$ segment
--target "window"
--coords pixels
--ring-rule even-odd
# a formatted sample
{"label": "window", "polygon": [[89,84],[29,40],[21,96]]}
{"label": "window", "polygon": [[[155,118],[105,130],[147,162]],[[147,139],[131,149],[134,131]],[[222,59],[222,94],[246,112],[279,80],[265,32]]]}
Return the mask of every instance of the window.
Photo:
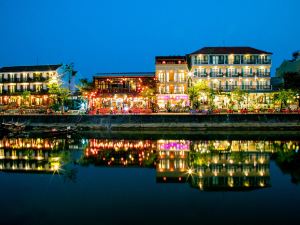
{"label": "window", "polygon": [[160,72],[159,74],[158,72],[158,80],[161,82],[165,82],[165,77],[164,73]]}
{"label": "window", "polygon": [[212,64],[218,64],[219,60],[219,57],[217,56],[212,56]]}
{"label": "window", "polygon": [[184,73],[182,72],[178,73],[175,73],[174,76],[174,81],[177,82],[184,82]]}
{"label": "window", "polygon": [[168,93],[169,93],[169,88],[168,84],[165,88],[165,92]]}
{"label": "window", "polygon": [[15,91],[15,86],[14,85],[10,85],[9,87],[9,91],[10,93],[14,93]]}
{"label": "window", "polygon": [[222,70],[221,72],[221,68],[211,68],[211,76],[216,76],[220,74],[221,74]]}

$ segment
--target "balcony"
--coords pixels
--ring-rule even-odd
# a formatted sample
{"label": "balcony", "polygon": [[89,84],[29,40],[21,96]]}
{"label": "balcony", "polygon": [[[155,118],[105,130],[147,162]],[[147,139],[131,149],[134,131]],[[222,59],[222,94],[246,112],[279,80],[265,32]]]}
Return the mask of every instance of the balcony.
{"label": "balcony", "polygon": [[209,75],[207,73],[197,74],[199,73],[194,73],[194,77],[203,78],[201,77],[206,77]]}
{"label": "balcony", "polygon": [[135,94],[140,93],[136,90],[135,90],[127,88],[115,88],[111,89],[98,89],[97,93],[100,94],[119,94],[117,93],[122,94]]}
{"label": "balcony", "polygon": [[258,72],[260,73],[254,73],[252,74],[258,77],[270,77],[270,72],[260,72],[262,73]]}
{"label": "balcony", "polygon": [[272,86],[270,85],[238,85],[223,85],[216,88],[212,88],[214,89],[224,91],[232,91],[236,89],[238,89],[248,91],[270,91],[272,90]]}
{"label": "balcony", "polygon": [[210,75],[209,73],[210,77],[222,77],[225,75],[222,73],[210,73]]}
{"label": "balcony", "polygon": [[195,65],[197,65],[208,64],[208,60],[194,60],[193,63]]}
{"label": "balcony", "polygon": [[257,64],[271,64],[271,60],[269,59],[261,60],[263,59],[258,59]]}

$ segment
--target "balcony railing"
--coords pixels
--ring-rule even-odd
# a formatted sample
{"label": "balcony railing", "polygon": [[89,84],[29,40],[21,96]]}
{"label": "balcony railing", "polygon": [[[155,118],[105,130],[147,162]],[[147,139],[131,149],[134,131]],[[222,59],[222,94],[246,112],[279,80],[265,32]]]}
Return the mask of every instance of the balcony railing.
{"label": "balcony railing", "polygon": [[105,94],[105,93],[110,94],[125,93],[123,94],[130,93],[135,94],[140,92],[138,91],[133,89],[123,88],[115,88],[113,89],[98,89],[97,93],[100,94]]}
{"label": "balcony railing", "polygon": [[237,89],[249,91],[259,91],[268,90],[272,90],[272,86],[270,85],[220,85],[222,86],[214,87],[212,88],[216,90],[227,91],[231,91]]}
{"label": "balcony railing", "polygon": [[271,64],[271,60],[270,59],[264,60],[260,59],[250,60],[246,60],[243,59],[239,60],[227,60],[219,61],[221,60],[214,62],[210,61],[198,60],[193,60],[193,64],[196,65],[208,64],[215,65],[233,64]]}
{"label": "balcony railing", "polygon": [[208,64],[208,61],[206,60],[194,60],[193,64],[195,65]]}

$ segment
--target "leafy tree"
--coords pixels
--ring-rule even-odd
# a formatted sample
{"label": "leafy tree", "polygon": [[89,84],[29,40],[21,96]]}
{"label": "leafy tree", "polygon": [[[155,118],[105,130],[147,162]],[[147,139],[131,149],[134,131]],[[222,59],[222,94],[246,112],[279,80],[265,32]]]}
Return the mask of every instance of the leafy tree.
{"label": "leafy tree", "polygon": [[61,107],[61,112],[64,113],[64,104],[67,99],[70,95],[70,90],[67,88],[62,87],[62,84],[59,82],[51,83],[51,81],[48,85],[49,90],[49,94],[51,94],[53,99],[54,99],[54,102],[59,104]]}
{"label": "leafy tree", "polygon": [[29,91],[24,91],[22,94],[22,104],[23,102],[22,106],[25,102],[25,106],[27,101],[30,107],[31,104],[30,98],[31,96],[31,92]]}
{"label": "leafy tree", "polygon": [[94,86],[93,82],[89,82],[88,79],[84,78],[85,79],[80,79],[79,81],[79,85],[77,85],[77,87],[81,93],[85,92],[89,92],[93,91],[95,87]]}
{"label": "leafy tree", "polygon": [[280,109],[281,109],[288,106],[288,101],[293,101],[291,102],[295,101],[296,95],[297,97],[297,92],[294,91],[290,89],[286,90],[287,89],[282,89],[282,91],[281,89],[275,97],[275,100],[280,102]]}
{"label": "leafy tree", "polygon": [[238,88],[234,89],[231,93],[231,98],[232,102],[236,101],[238,105],[238,109],[242,108],[241,107],[241,104],[244,100],[247,93],[247,92]]}

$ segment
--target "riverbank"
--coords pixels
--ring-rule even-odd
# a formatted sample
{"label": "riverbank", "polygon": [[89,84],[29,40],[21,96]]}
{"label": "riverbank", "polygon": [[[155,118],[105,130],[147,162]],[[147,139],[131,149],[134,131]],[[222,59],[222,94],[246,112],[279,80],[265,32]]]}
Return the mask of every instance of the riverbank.
{"label": "riverbank", "polygon": [[157,130],[176,130],[180,131],[215,130],[300,130],[300,114],[214,114],[210,115],[196,114],[151,114],[147,115],[0,115],[0,122],[8,122],[10,121],[27,123],[28,129],[36,130],[37,129],[45,129],[51,127],[60,128],[68,126],[77,126],[79,130],[97,130],[114,131]]}

